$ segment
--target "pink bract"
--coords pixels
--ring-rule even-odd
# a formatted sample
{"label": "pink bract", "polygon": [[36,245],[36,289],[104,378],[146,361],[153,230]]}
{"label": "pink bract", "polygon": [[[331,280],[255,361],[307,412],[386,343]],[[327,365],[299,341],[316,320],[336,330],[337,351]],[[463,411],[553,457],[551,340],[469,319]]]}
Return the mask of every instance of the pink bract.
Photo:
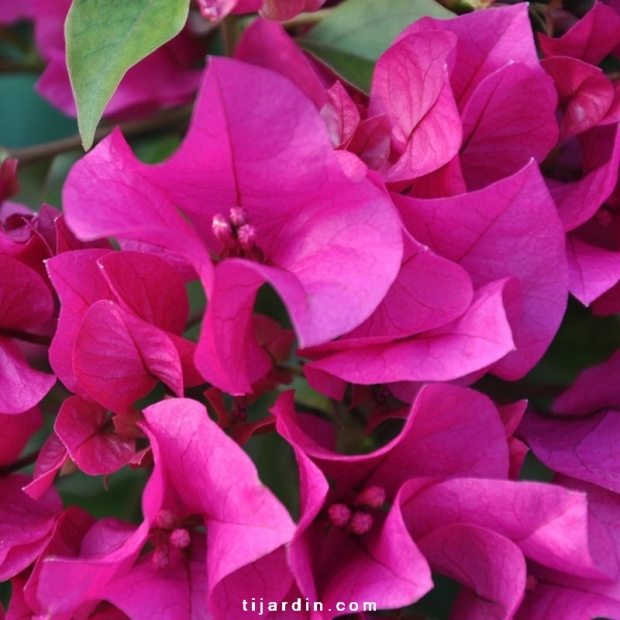
{"label": "pink bract", "polygon": [[[400,221],[387,195],[368,179],[361,164],[345,173],[334,155],[324,125],[313,105],[288,81],[266,70],[229,60],[213,58],[210,63],[189,132],[178,152],[160,166],[139,164],[117,134],[102,143],[74,167],[65,186],[64,201],[71,227],[83,238],[110,233],[183,251],[202,277],[209,304],[196,358],[197,366],[207,380],[233,394],[249,392],[251,383],[268,369],[248,324],[256,292],[262,284],[268,281],[284,301],[301,344],[318,344],[346,332],[368,318],[395,279],[402,254]],[[215,222],[228,218],[240,207],[254,238],[244,242],[245,250],[232,236],[233,247],[228,247],[213,233]],[[181,230],[192,243],[172,243],[170,228]],[[174,205],[178,205],[192,223],[191,232]],[[220,258],[214,269],[208,261],[207,250]],[[197,246],[196,233],[202,238],[203,250]],[[128,216],[128,203],[136,215]]]}

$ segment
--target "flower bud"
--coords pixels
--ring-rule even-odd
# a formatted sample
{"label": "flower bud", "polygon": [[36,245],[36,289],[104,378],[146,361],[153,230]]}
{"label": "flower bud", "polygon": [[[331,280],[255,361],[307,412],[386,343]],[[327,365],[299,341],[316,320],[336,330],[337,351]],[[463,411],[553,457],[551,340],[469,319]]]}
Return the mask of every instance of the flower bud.
{"label": "flower bud", "polygon": [[341,503],[337,503],[331,505],[328,510],[329,518],[332,524],[340,527],[344,527],[348,522],[351,516],[351,511],[347,505]]}
{"label": "flower bud", "polygon": [[355,511],[347,525],[347,530],[354,534],[361,535],[367,533],[371,528],[373,524],[373,519],[371,515],[362,511]]}
{"label": "flower bud", "polygon": [[379,508],[386,502],[386,495],[385,490],[381,487],[375,485],[364,488],[356,497],[354,503],[355,506],[362,506],[372,508]]}

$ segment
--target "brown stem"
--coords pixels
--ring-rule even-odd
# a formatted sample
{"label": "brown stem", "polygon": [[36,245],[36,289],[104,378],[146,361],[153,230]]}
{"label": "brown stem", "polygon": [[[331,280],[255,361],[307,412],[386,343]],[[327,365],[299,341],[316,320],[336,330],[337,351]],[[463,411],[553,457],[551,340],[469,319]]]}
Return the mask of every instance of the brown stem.
{"label": "brown stem", "polygon": [[205,312],[205,308],[203,308],[198,310],[191,313],[188,317],[184,331],[187,331],[200,324],[204,316]]}
{"label": "brown stem", "polygon": [[15,461],[9,465],[6,465],[0,468],[0,477],[11,474],[24,468],[34,463],[37,459],[39,455],[39,450],[33,453]]}
{"label": "brown stem", "polygon": [[0,60],[0,73],[32,73],[30,72],[40,73],[44,67],[42,63],[27,63],[15,61]]}
{"label": "brown stem", "polygon": [[[82,142],[80,135],[76,135],[49,142],[28,147],[12,149],[0,146],[0,160],[7,157],[19,159],[20,166],[24,166],[67,152],[81,148]],[[191,115],[191,106],[185,106],[157,114],[148,119],[123,123],[119,125],[124,135],[128,136],[146,133],[153,130],[187,123]],[[96,143],[111,133],[116,126],[108,125],[100,128],[96,131],[94,142]]]}
{"label": "brown stem", "polygon": [[4,328],[0,328],[0,335],[22,341],[45,346],[50,346],[52,337],[47,335],[35,334],[18,330],[13,330]]}
{"label": "brown stem", "polygon": [[276,370],[282,372],[291,374],[295,376],[301,377],[305,377],[302,369],[294,366],[290,366],[285,364],[276,364],[275,366]]}

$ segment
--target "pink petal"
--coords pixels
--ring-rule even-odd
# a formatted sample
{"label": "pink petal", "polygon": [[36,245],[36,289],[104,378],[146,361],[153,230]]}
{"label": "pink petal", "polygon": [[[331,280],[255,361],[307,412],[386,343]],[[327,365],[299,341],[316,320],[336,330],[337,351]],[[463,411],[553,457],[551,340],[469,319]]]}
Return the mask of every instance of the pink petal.
{"label": "pink petal", "polygon": [[578,479],[587,481],[615,492],[620,492],[620,459],[617,452],[617,446],[620,435],[620,417],[614,409],[598,412],[586,418],[564,419],[549,419],[540,417],[533,414],[526,417],[520,428],[521,433],[538,459],[553,470]]}
{"label": "pink petal", "polygon": [[331,141],[335,148],[344,145],[349,142],[360,122],[360,113],[356,105],[349,95],[340,81],[336,81],[327,91],[328,99],[321,109],[321,115],[326,124]]}
{"label": "pink petal", "polygon": [[437,530],[418,541],[418,545],[433,569],[463,584],[451,610],[451,617],[466,620],[482,619],[507,620],[512,617],[522,599],[526,581],[526,564],[522,553],[516,545],[504,537],[493,532],[467,524],[453,523]]}
{"label": "pink petal", "polygon": [[543,182],[536,164],[532,162],[516,174],[481,190],[449,198],[426,200],[404,197],[395,197],[406,227],[421,242],[429,245],[435,252],[460,264],[469,272],[475,286],[510,275],[519,279],[523,296],[523,311],[514,331],[516,350],[495,366],[493,371],[503,378],[516,379],[524,375],[542,356],[556,332],[564,313],[567,295],[567,279],[563,232],[554,204]]}
{"label": "pink petal", "polygon": [[[618,124],[603,126],[597,126],[578,136],[582,154],[582,175],[576,181],[566,182],[553,179],[547,179],[548,186],[558,209],[559,214],[566,231],[571,231],[590,219],[613,192],[618,178],[618,168],[620,164],[620,128]],[[574,167],[574,163],[570,162],[569,166]],[[581,162],[577,162],[578,167]]]}
{"label": "pink petal", "polygon": [[177,562],[163,570],[159,570],[153,567],[151,553],[138,560],[129,572],[112,580],[100,593],[101,598],[108,600],[135,620],[147,619],[168,620],[190,619],[195,620],[207,620],[212,617],[207,610],[207,576],[205,559],[206,553],[204,535],[198,533],[191,538],[190,553],[186,559]]}
{"label": "pink petal", "polygon": [[467,272],[458,265],[437,255],[427,247],[420,244],[408,234],[404,232],[405,252],[398,277],[379,306],[368,320],[348,334],[340,341],[346,344],[349,340],[366,338],[391,340],[406,337],[444,325],[459,317],[468,309],[473,297],[471,281]]}
{"label": "pink petal", "polygon": [[533,585],[526,594],[525,599],[516,618],[520,620],[546,620],[550,614],[562,613],[564,617],[616,617],[620,611],[620,596],[617,585],[618,569],[620,556],[618,546],[618,511],[620,507],[618,495],[587,483],[560,476],[556,480],[574,490],[587,492],[591,535],[591,546],[602,570],[610,578],[602,579],[588,579],[534,565],[530,579]]}
{"label": "pink petal", "polygon": [[197,368],[205,380],[234,395],[246,394],[252,391],[251,384],[259,380],[270,370],[271,361],[265,352],[259,347],[251,325],[252,311],[257,291],[264,281],[261,277],[252,270],[247,268],[243,262],[234,259],[223,262],[216,267],[214,283],[203,325],[195,359]]}
{"label": "pink petal", "polygon": [[587,416],[599,410],[616,408],[620,410],[620,394],[618,390],[617,381],[620,371],[620,351],[616,351],[607,361],[588,368],[579,375],[570,388],[566,391],[554,402],[553,409],[555,413],[574,416]]}
{"label": "pink petal", "polygon": [[220,582],[236,570],[261,558],[291,540],[294,526],[287,512],[259,480],[254,465],[249,458],[209,417],[204,406],[188,399],[164,401],[148,407],[144,412],[154,443],[156,462],[160,462],[168,480],[190,513],[204,515],[208,535],[207,558],[209,567],[208,584],[209,593]]}
{"label": "pink petal", "polygon": [[14,341],[0,336],[0,380],[0,411],[4,414],[21,414],[31,409],[40,402],[56,382],[56,377],[35,370],[28,365],[24,353]]}
{"label": "pink petal", "polygon": [[54,304],[49,286],[38,273],[26,265],[8,256],[0,255],[0,271],[2,275],[0,282],[0,327],[6,329],[26,330],[41,324],[50,318],[54,310]]}
{"label": "pink petal", "polygon": [[587,503],[585,494],[568,490],[558,486],[534,482],[473,479],[462,478],[450,480],[424,487],[421,481],[406,483],[401,492],[403,514],[409,530],[416,540],[452,523],[466,523],[496,532],[515,542],[526,556],[548,567],[584,577],[599,577],[600,573],[590,554],[588,534]]}
{"label": "pink petal", "polygon": [[92,305],[85,314],[76,337],[73,358],[75,373],[80,384],[96,402],[117,413],[123,413],[137,400],[149,393],[159,379],[178,395],[183,393],[182,371],[177,349],[165,333],[157,328],[137,319],[108,300],[101,300]]}
{"label": "pink petal", "polygon": [[47,262],[48,273],[60,299],[61,305],[57,329],[49,351],[50,363],[55,373],[68,389],[75,393],[84,393],[76,379],[73,367],[73,350],[77,334],[84,315],[92,304],[102,299],[112,299],[112,294],[96,262],[100,258],[109,252],[103,249],[90,249],[80,251],[66,252],[54,257]]}
{"label": "pink petal", "polygon": [[463,111],[463,142],[460,159],[463,173],[469,189],[478,189],[518,171],[533,158],[541,163],[557,142],[558,132],[555,116],[557,97],[551,80],[536,70],[523,63],[512,63],[487,76],[473,93]]}
{"label": "pink petal", "polygon": [[606,250],[586,243],[574,234],[568,234],[567,239],[567,253],[569,273],[569,291],[585,305],[589,305],[607,291],[617,284],[620,279],[620,253]]}
{"label": "pink petal", "polygon": [[22,487],[29,482],[29,477],[21,475],[14,474],[0,478],[0,521],[2,525],[2,537],[0,541],[0,581],[4,581],[14,576],[32,563],[46,546],[56,519],[62,510],[62,504],[59,496],[54,489],[48,490],[37,502],[22,492]]}
{"label": "pink petal", "polygon": [[163,260],[154,255],[134,252],[113,252],[97,260],[103,276],[122,307],[145,321],[165,331],[180,334],[184,331],[189,309],[189,305],[185,285],[178,272]]}
{"label": "pink petal", "polygon": [[398,160],[393,167],[387,169],[385,179],[389,181],[410,180],[438,169],[455,156],[461,144],[461,129],[460,118],[448,83],[447,60],[456,43],[456,37],[450,33],[424,32],[402,39],[390,47],[377,62],[373,79],[369,116],[385,114],[391,126],[392,147]]}
{"label": "pink petal", "polygon": [[476,89],[485,78],[507,64],[512,62],[525,64],[536,69],[539,63],[528,15],[528,8],[526,4],[520,3],[513,6],[506,6],[487,11],[477,11],[448,20],[424,18],[413,23],[400,34],[397,41],[413,33],[439,30],[454,33],[459,38],[451,74],[452,89],[461,110]]}
{"label": "pink petal", "polygon": [[560,128],[560,139],[565,139],[594,127],[605,117],[614,99],[614,89],[611,82],[600,69],[571,58],[554,58],[545,59],[542,64],[545,70],[554,80],[560,99],[560,106],[563,112]]}
{"label": "pink petal", "polygon": [[378,170],[386,163],[390,153],[390,122],[384,114],[362,120],[355,130],[347,147],[349,151],[357,154],[363,162],[367,164],[371,169]]}
{"label": "pink petal", "polygon": [[40,410],[36,407],[17,415],[11,414],[0,414],[0,467],[9,465],[15,461],[21,454],[28,441],[37,430],[42,426],[43,420]]}
{"label": "pink petal", "polygon": [[450,381],[489,366],[514,350],[511,330],[506,315],[505,303],[509,305],[516,294],[511,281],[499,281],[478,289],[469,310],[460,318],[446,325],[407,340],[340,351],[305,365],[304,372],[312,386],[314,372],[327,373],[353,383],[369,384],[402,381]]}
{"label": "pink petal", "polygon": [[321,109],[327,101],[326,89],[321,80],[318,73],[307,58],[281,25],[258,18],[245,30],[235,50],[234,58],[269,69],[287,77],[314,102],[317,109]]}
{"label": "pink petal", "polygon": [[135,443],[133,439],[124,437],[108,432],[104,428],[107,422],[107,411],[102,407],[86,400],[79,396],[73,396],[64,401],[60,409],[53,428],[67,448],[72,459],[84,473],[92,476],[110,474],[118,470],[129,462],[135,451]]}
{"label": "pink petal", "polygon": [[62,468],[69,458],[67,450],[62,442],[54,432],[48,436],[40,450],[39,454],[35,463],[34,474],[34,479],[22,489],[26,494],[35,500],[39,499],[52,484],[57,472]]}
{"label": "pink petal", "polygon": [[607,56],[620,41],[620,15],[612,8],[606,6],[600,2],[595,2],[591,10],[560,38],[555,39],[543,34],[539,34],[539,42],[543,53],[546,57],[555,56],[567,56],[580,59],[589,64],[596,65]]}
{"label": "pink petal", "polygon": [[389,496],[395,495],[399,487],[410,478],[421,476],[451,477],[470,473],[481,476],[504,477],[508,469],[508,454],[504,431],[499,422],[497,410],[489,399],[472,390],[444,384],[426,386],[420,390],[413,404],[403,431],[391,442],[379,450],[366,455],[348,456],[336,453],[334,449],[312,433],[317,427],[303,428],[304,415],[295,413],[292,392],[285,392],[278,400],[273,410],[277,417],[277,429],[295,448],[313,459],[331,480],[338,494],[363,484],[368,485],[375,484],[384,487]]}
{"label": "pink petal", "polygon": [[201,242],[195,232],[161,188],[136,171],[132,153],[118,129],[111,136],[104,140],[85,157],[79,160],[70,171],[63,189],[63,203],[68,224],[80,239],[92,240],[110,236],[132,239],[162,247],[176,255],[186,256],[199,272],[208,273],[212,266]]}

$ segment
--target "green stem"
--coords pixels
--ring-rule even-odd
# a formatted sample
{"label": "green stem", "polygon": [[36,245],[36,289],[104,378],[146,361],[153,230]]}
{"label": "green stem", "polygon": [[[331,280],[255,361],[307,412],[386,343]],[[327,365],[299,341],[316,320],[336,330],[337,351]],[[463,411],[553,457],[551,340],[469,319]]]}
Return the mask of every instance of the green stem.
{"label": "green stem", "polygon": [[315,12],[303,13],[300,14],[290,20],[282,23],[283,27],[288,30],[299,28],[314,26],[324,19],[333,9],[328,8],[326,9],[321,9]]}

